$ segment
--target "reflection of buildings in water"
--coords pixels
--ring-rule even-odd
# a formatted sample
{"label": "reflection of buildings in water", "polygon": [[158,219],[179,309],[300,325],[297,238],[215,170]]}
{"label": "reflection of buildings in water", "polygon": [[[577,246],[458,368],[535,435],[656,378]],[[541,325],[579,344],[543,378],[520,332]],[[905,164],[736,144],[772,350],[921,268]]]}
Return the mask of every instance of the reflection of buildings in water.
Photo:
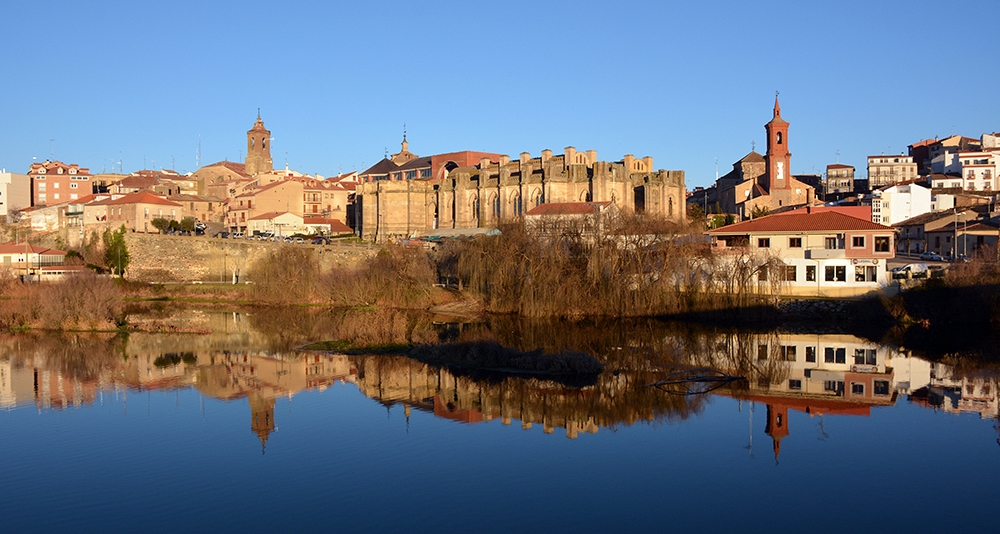
{"label": "reflection of buildings in water", "polygon": [[982,419],[995,419],[1000,417],[1000,408],[997,391],[1000,381],[996,375],[984,374],[972,374],[956,375],[954,368],[946,364],[930,362],[904,353],[899,353],[892,359],[892,365],[897,371],[897,388],[901,393],[905,393],[910,401],[922,406],[942,410],[948,413],[978,413]]}
{"label": "reflection of buildings in water", "polygon": [[851,335],[778,334],[729,337],[727,342],[714,344],[719,350],[729,351],[728,355],[717,356],[716,360],[733,362],[747,373],[747,391],[738,393],[719,391],[720,394],[767,405],[766,434],[772,438],[774,455],[777,462],[781,449],[781,441],[789,435],[788,416],[789,410],[815,415],[845,415],[868,416],[872,407],[893,405],[895,401],[894,370],[890,362],[890,349]]}
{"label": "reflection of buildings in water", "polygon": [[61,409],[71,407],[79,407],[95,400],[99,386],[98,379],[81,379],[76,376],[64,373],[57,368],[50,369],[46,358],[38,357],[23,359],[8,357],[0,357],[0,408],[12,408],[33,403],[40,409]]}

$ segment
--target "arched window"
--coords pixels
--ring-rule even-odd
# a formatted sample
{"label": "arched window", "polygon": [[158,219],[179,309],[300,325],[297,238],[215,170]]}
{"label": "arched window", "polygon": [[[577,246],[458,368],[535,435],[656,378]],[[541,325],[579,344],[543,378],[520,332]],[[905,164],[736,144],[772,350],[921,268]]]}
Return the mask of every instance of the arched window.
{"label": "arched window", "polygon": [[776,141],[778,145],[782,144],[783,140],[782,131],[781,133],[780,131],[776,133]]}
{"label": "arched window", "polygon": [[668,198],[668,216],[673,217],[674,215],[674,200],[672,196]]}

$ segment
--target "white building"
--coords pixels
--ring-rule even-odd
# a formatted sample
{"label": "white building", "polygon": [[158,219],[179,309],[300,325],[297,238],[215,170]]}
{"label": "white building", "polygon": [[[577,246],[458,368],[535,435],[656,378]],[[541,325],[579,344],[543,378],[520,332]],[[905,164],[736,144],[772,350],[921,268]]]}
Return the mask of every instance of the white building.
{"label": "white building", "polygon": [[874,191],[872,195],[872,222],[890,226],[911,218],[931,211],[932,203],[931,189],[913,183],[893,185]]}
{"label": "white building", "polygon": [[918,178],[917,164],[913,161],[913,157],[902,154],[898,155],[887,155],[883,154],[876,156],[868,156],[868,169],[869,187],[872,189]]}
{"label": "white building", "polygon": [[26,175],[7,172],[5,170],[0,173],[0,219],[6,220],[9,211],[31,207],[31,179]]}

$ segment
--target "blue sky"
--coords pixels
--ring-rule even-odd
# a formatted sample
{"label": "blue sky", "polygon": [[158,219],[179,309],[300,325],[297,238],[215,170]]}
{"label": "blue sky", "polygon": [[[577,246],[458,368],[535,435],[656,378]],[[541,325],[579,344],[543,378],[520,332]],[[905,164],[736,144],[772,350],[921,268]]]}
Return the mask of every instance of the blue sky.
{"label": "blue sky", "polygon": [[405,122],[411,151],[422,155],[463,150],[507,153],[596,149],[601,160],[617,160],[627,153],[655,158],[656,168],[685,169],[689,188],[714,181],[716,157],[723,174],[756,143],[762,153],[776,89],[781,92],[782,115],[788,120],[792,173],[821,172],[838,158],[864,174],[865,155],[901,151],[919,139],[956,133],[973,136],[1000,130],[996,95],[1000,75],[992,60],[1000,1],[974,0],[958,4],[920,1],[619,2],[185,2],[42,1],[2,3],[0,14],[6,36],[0,51],[0,168],[25,173],[34,158],[78,163],[98,173],[123,158],[124,171],[164,167],[193,172],[200,138],[203,164],[245,157],[245,136],[259,109],[273,137],[274,166],[327,175],[363,168],[398,148]]}

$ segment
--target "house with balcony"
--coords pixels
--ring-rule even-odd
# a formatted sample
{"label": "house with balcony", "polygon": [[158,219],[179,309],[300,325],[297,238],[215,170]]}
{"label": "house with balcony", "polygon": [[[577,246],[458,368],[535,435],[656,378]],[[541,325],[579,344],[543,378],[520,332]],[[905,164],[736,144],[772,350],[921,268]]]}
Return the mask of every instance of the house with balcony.
{"label": "house with balcony", "polygon": [[[810,209],[800,211],[771,215],[707,231],[717,254],[749,254],[760,267],[754,273],[758,282],[767,282],[774,276],[780,277],[783,295],[842,297],[860,295],[877,290],[888,284],[886,261],[894,256],[894,231],[890,227],[834,211],[818,211]],[[774,259],[782,265],[779,269],[774,269]]]}

